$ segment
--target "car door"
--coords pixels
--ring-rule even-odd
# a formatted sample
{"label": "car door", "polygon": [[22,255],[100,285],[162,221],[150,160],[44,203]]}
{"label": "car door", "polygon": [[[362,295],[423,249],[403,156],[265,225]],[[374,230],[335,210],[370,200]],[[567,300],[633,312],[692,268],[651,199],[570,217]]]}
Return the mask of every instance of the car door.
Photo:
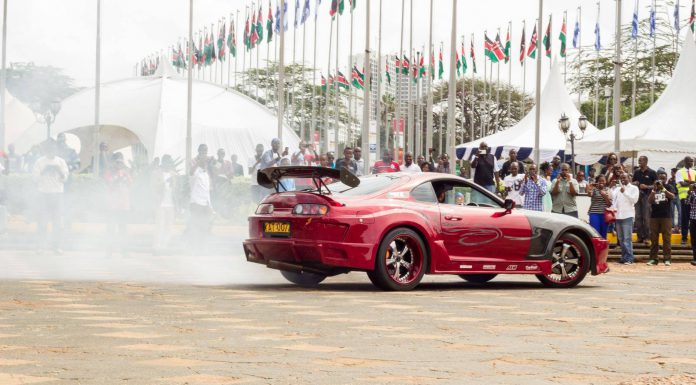
{"label": "car door", "polygon": [[[452,190],[441,205],[441,223],[445,245],[452,261],[498,261],[521,260],[527,255],[531,239],[531,228],[525,215],[517,209],[508,213],[489,193],[478,186],[467,182],[455,181]],[[464,195],[464,205],[456,204],[456,196],[458,192]]]}

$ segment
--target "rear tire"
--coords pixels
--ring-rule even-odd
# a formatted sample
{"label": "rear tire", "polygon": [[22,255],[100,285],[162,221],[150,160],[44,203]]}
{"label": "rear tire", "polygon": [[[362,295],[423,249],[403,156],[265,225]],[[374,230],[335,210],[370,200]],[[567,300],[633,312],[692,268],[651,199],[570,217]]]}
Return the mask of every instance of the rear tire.
{"label": "rear tire", "polygon": [[468,282],[478,284],[483,284],[488,282],[497,276],[497,274],[463,274],[458,276],[460,276],[460,277]]}
{"label": "rear tire", "polygon": [[368,272],[368,276],[375,286],[387,291],[406,291],[414,289],[422,280],[428,265],[428,257],[425,244],[419,234],[409,228],[396,228],[388,233],[381,242],[377,252],[374,271]]}
{"label": "rear tire", "polygon": [[311,288],[315,287],[324,280],[327,276],[318,274],[306,272],[298,272],[281,270],[280,272],[282,276],[290,282],[302,287]]}
{"label": "rear tire", "polygon": [[553,249],[552,270],[551,274],[536,274],[537,279],[544,285],[551,288],[570,288],[579,284],[584,278],[589,271],[590,263],[590,252],[588,247],[582,239],[575,235],[568,233],[564,234],[555,241]]}

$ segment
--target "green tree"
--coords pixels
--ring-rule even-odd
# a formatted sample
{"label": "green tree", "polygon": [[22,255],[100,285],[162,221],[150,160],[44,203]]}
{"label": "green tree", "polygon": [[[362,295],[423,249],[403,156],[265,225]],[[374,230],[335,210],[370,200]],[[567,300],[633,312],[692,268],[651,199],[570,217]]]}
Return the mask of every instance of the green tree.
{"label": "green tree", "polygon": [[35,113],[45,113],[50,107],[51,103],[62,100],[79,90],[74,84],[74,80],[68,76],[64,74],[62,69],[50,66],[38,66],[33,63],[11,63],[10,67],[7,71],[7,88],[10,93],[25,104],[29,106]]}

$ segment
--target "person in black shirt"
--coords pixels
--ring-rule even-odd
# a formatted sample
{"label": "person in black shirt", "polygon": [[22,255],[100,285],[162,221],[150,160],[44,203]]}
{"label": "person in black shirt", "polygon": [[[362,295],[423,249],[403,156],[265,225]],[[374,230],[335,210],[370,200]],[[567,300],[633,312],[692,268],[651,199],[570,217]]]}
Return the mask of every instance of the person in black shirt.
{"label": "person in black shirt", "polygon": [[485,142],[481,142],[479,148],[477,155],[471,164],[471,168],[475,171],[474,178],[474,182],[494,194],[499,180],[499,175],[495,155],[491,153],[490,149]]}
{"label": "person in black shirt", "polygon": [[517,149],[510,149],[509,154],[509,160],[503,163],[500,172],[500,178],[503,179],[507,176],[511,174],[510,170],[510,166],[513,162],[518,164],[518,169],[520,174],[526,174],[524,163],[517,159]]}
{"label": "person in black shirt", "polygon": [[633,184],[639,187],[640,191],[639,199],[635,206],[636,210],[636,226],[638,242],[644,242],[649,243],[650,229],[650,212],[651,206],[648,199],[658,178],[656,172],[648,167],[648,158],[645,156],[639,156],[639,167],[634,171],[632,180]]}
{"label": "person in black shirt", "polygon": [[676,198],[677,192],[675,188],[668,182],[667,174],[664,169],[660,168],[657,173],[659,178],[654,184],[649,193],[648,200],[651,207],[651,216],[650,225],[651,243],[650,259],[647,264],[653,266],[658,264],[659,237],[662,235],[663,244],[664,262],[667,267],[671,264],[671,227],[672,223],[670,206],[672,201]]}

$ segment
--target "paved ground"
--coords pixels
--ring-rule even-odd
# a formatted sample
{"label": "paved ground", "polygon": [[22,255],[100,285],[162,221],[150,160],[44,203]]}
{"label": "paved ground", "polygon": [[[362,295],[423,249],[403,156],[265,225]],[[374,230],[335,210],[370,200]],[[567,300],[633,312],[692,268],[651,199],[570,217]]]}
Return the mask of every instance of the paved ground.
{"label": "paved ground", "polygon": [[99,253],[71,252],[63,256],[38,256],[30,251],[0,251],[0,385],[31,384],[232,384],[237,383],[280,384],[431,384],[637,384],[696,384],[696,287],[693,282],[696,271],[686,264],[652,268],[642,265],[627,267],[612,265],[612,274],[589,278],[575,290],[549,290],[541,288],[533,277],[499,278],[486,287],[473,286],[455,277],[429,277],[418,291],[407,293],[385,293],[374,290],[362,273],[331,278],[315,290],[300,289],[285,283],[277,272],[242,262],[241,248],[227,257],[154,257],[144,254],[107,257]]}

